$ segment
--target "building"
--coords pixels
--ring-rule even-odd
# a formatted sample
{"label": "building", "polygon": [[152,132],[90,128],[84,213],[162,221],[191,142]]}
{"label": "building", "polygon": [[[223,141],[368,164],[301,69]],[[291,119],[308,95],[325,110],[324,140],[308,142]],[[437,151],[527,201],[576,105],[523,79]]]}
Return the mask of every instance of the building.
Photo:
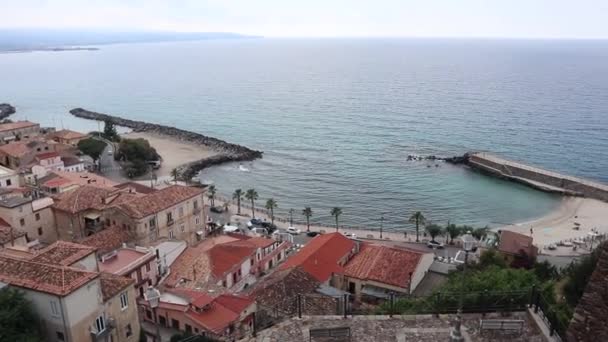
{"label": "building", "polygon": [[0,216],[13,227],[26,233],[26,238],[29,243],[36,240],[42,243],[49,244],[57,240],[57,233],[54,216],[51,207],[54,201],[50,198],[31,199],[33,198],[17,196],[11,196],[0,200]]}
{"label": "building", "polygon": [[[47,341],[66,341],[70,342],[91,341],[119,341],[130,342],[137,341],[139,330],[136,297],[132,279],[115,276],[64,265],[72,262],[61,258],[61,249],[47,252],[46,260],[53,263],[43,262],[43,258],[27,260],[0,255],[0,281],[24,292],[25,296],[30,302],[40,321]],[[84,252],[78,251],[73,254],[71,249],[66,258],[79,259]]]}
{"label": "building", "polygon": [[27,243],[26,235],[25,232],[15,229],[7,222],[4,219],[0,218],[0,249],[15,246],[25,246]]}
{"label": "building", "polygon": [[254,317],[256,310],[256,302],[244,296],[230,295],[226,294],[213,297],[204,292],[191,290],[175,289],[162,293],[159,306],[156,310],[157,317],[153,317],[153,312],[144,301],[146,307],[144,319],[151,322],[155,322],[164,327],[191,334],[199,334],[205,336],[230,340],[239,339],[246,336],[253,331]]}
{"label": "building", "polygon": [[359,243],[347,238],[342,233],[337,233],[324,234],[316,236],[298,252],[281,265],[281,269],[285,269],[298,266],[304,271],[310,274],[320,282],[327,285],[331,285],[332,274],[342,274],[344,266],[358,251]]}
{"label": "building", "polygon": [[526,259],[531,260],[537,257],[538,252],[538,248],[533,245],[533,238],[530,236],[506,230],[501,230],[499,240],[498,251],[502,254],[506,261],[510,263],[520,259]]}
{"label": "building", "polygon": [[156,286],[158,279],[158,272],[157,259],[154,250],[140,247],[129,248],[125,246],[102,255],[98,258],[98,266],[100,271],[133,279],[135,283],[136,294],[142,299],[146,289],[150,286]]}
{"label": "building", "polygon": [[74,156],[64,156],[60,159],[62,159],[64,166],[63,170],[67,172],[83,172],[87,170],[87,163],[81,158]]}
{"label": "building", "polygon": [[19,179],[19,175],[15,171],[5,167],[1,166],[0,167],[0,187],[19,187],[20,184]]}
{"label": "building", "polygon": [[84,172],[72,172],[64,169],[64,171],[52,171],[45,176],[37,179],[37,184],[43,192],[50,195],[57,194],[72,190],[79,186],[89,185],[109,188],[113,187],[117,184],[109,179],[100,175],[86,171]]}
{"label": "building", "polygon": [[80,141],[84,139],[88,138],[88,135],[66,129],[62,129],[51,134],[50,137],[55,141],[59,143],[75,146],[77,146]]}
{"label": "building", "polygon": [[6,123],[0,124],[0,140],[4,143],[9,143],[13,141],[30,138],[39,134],[40,130],[40,126],[39,124],[27,121],[18,121],[16,122]]}
{"label": "building", "polygon": [[362,244],[360,251],[349,260],[340,274],[335,275],[334,284],[341,284],[343,289],[354,295],[358,300],[367,299],[373,300],[382,299],[387,299],[391,293],[409,295],[414,291],[425,275],[434,260],[434,253],[422,253],[397,247],[369,244]]}
{"label": "building", "polygon": [[56,171],[63,171],[65,166],[61,157],[58,152],[45,152],[45,153],[36,154],[34,162],[35,164],[31,166],[31,172],[35,177],[40,178],[46,176],[49,172]]}
{"label": "building", "polygon": [[14,170],[25,168],[31,163],[33,162],[37,154],[51,152],[58,152],[58,146],[41,140],[21,140],[13,143],[2,145],[0,147],[0,164]]}

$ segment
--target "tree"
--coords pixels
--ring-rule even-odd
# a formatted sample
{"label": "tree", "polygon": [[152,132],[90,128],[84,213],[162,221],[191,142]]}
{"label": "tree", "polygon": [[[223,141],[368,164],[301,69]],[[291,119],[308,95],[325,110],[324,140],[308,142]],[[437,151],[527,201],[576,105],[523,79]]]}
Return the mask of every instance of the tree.
{"label": "tree", "polygon": [[240,189],[236,189],[233,194],[232,197],[232,198],[237,200],[237,215],[240,215],[241,213],[241,200],[243,196],[242,190]]}
{"label": "tree", "polygon": [[103,136],[107,139],[111,141],[118,141],[118,135],[114,124],[113,121],[109,120],[105,120],[104,123],[104,127]]}
{"label": "tree", "polygon": [[214,204],[214,202],[215,196],[217,191],[215,185],[210,185],[207,190],[208,195],[207,195],[210,201],[212,207],[216,206]]}
{"label": "tree", "polygon": [[420,211],[417,211],[409,218],[409,222],[415,224],[416,226],[416,242],[419,242],[419,227],[420,225],[424,225],[426,223],[426,219]]}
{"label": "tree", "polygon": [[160,159],[160,157],[156,150],[151,146],[148,140],[141,138],[135,139],[122,139],[119,146],[117,157],[119,159],[131,161],[136,160],[151,161]]}
{"label": "tree", "polygon": [[271,224],[274,225],[274,209],[278,207],[278,205],[276,201],[272,198],[271,198],[267,200],[265,207],[268,210],[270,210],[271,215]]}
{"label": "tree", "polygon": [[177,181],[179,176],[179,172],[177,168],[175,168],[170,171],[170,175],[171,175],[173,179],[175,184],[177,184]]}
{"label": "tree", "polygon": [[487,234],[489,230],[489,227],[478,228],[472,229],[472,227],[464,226],[463,225],[463,229],[466,229],[466,231],[471,231],[471,234],[475,239],[480,240],[484,238]]}
{"label": "tree", "polygon": [[570,264],[564,271],[564,273],[567,277],[566,283],[564,285],[563,290],[566,300],[570,306],[574,308],[578,303],[584,292],[586,286],[589,281],[599,259],[600,254],[603,249],[602,247],[598,246],[591,254],[584,256],[577,261]]}
{"label": "tree", "polygon": [[306,217],[307,229],[307,231],[310,231],[310,217],[312,216],[313,212],[311,208],[309,207],[305,207],[302,212],[302,215]]}
{"label": "tree", "polygon": [[252,218],[256,217],[255,216],[255,200],[259,199],[258,198],[258,194],[255,189],[248,189],[245,194],[245,197],[246,199],[251,201],[252,211]]}
{"label": "tree", "polygon": [[425,229],[429,234],[431,237],[431,241],[435,241],[435,237],[439,236],[442,232],[442,228],[438,225],[434,224],[431,224],[427,226],[426,225]]}
{"label": "tree", "polygon": [[82,140],[78,142],[78,149],[83,153],[89,156],[94,160],[97,161],[100,157],[106,147],[106,143],[102,141],[90,138]]}
{"label": "tree", "polygon": [[336,231],[339,231],[339,217],[342,213],[342,209],[338,207],[334,207],[331,211],[331,215],[335,218],[336,226]]}
{"label": "tree", "polygon": [[453,240],[459,236],[461,233],[462,235],[462,230],[457,226],[454,224],[449,224],[449,222],[445,229],[445,231],[449,237],[451,239],[450,240],[449,244],[452,245],[454,244]]}
{"label": "tree", "polygon": [[0,341],[38,342],[43,340],[41,332],[38,324],[38,319],[32,308],[31,303],[27,300],[22,292],[16,289],[8,287],[5,287],[0,290]]}

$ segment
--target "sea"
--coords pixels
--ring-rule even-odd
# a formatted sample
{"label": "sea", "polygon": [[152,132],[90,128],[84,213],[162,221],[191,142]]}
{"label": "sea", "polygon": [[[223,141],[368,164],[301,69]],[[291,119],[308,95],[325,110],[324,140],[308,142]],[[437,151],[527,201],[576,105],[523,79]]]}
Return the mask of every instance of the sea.
{"label": "sea", "polygon": [[312,222],[332,224],[331,207],[342,207],[341,224],[369,228],[383,228],[389,230],[413,229],[408,216],[420,210],[429,222],[498,226],[540,218],[560,205],[561,198],[441,162],[407,161],[408,154],[452,156],[471,151],[491,151],[497,155],[568,174],[608,183],[608,41],[593,40],[390,39],[243,39],[104,45],[97,51],[34,52],[0,54],[0,101],[16,105],[18,113],[14,118],[36,121],[46,125],[86,131],[97,129],[97,124],[72,117],[67,111],[76,107],[183,128],[264,151],[263,160],[217,166],[203,171],[200,179],[214,183],[221,194],[229,195],[237,188],[255,188],[259,194],[258,207],[271,197],[278,202],[277,214],[285,215],[290,208],[296,209],[295,219],[302,221],[301,210],[308,205],[313,211]]}

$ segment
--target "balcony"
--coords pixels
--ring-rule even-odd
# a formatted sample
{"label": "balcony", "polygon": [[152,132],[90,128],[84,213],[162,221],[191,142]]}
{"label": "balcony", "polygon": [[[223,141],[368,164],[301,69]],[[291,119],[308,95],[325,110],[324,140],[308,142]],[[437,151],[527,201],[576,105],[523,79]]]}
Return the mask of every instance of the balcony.
{"label": "balcony", "polygon": [[167,226],[171,226],[175,224],[175,220],[171,219],[169,220],[167,220]]}
{"label": "balcony", "polygon": [[91,326],[90,332],[92,341],[95,342],[107,341],[108,336],[109,336],[112,331],[112,330],[116,328],[116,322],[114,318],[108,318],[105,322],[105,327],[102,331],[98,331],[95,325]]}

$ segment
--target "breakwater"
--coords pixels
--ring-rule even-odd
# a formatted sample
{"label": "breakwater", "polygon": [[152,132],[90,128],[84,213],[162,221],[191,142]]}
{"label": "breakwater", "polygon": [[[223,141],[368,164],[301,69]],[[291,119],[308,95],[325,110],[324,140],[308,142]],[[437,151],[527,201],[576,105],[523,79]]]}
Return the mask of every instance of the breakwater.
{"label": "breakwater", "polygon": [[565,175],[520,163],[504,159],[485,152],[468,153],[464,156],[465,164],[475,169],[491,174],[491,175],[521,183],[543,191],[561,194],[571,196],[579,196],[597,199],[608,202],[608,185],[603,184],[575,177]]}
{"label": "breakwater", "polygon": [[191,179],[199,171],[207,167],[228,162],[249,161],[262,158],[264,152],[250,149],[242,145],[234,144],[215,138],[173,127],[133,120],[123,118],[116,116],[89,111],[81,108],[70,109],[70,114],[80,118],[99,121],[109,121],[118,126],[130,128],[136,132],[149,132],[172,137],[184,141],[206,146],[211,148],[220,154],[207,158],[201,159],[197,161],[184,165],[179,168],[180,178],[187,180]]}
{"label": "breakwater", "polygon": [[1,103],[0,106],[0,120],[3,120],[9,116],[15,113],[16,111],[15,107],[9,104],[5,103]]}

